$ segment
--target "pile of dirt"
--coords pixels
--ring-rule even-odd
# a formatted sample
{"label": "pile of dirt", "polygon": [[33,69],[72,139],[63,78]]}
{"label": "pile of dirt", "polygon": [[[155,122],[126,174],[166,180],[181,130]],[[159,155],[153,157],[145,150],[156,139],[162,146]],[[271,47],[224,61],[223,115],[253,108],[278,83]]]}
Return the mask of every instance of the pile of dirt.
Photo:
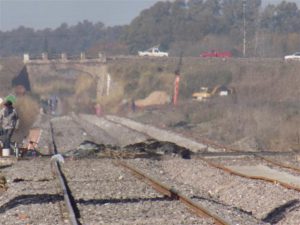
{"label": "pile of dirt", "polygon": [[154,158],[158,159],[162,156],[167,155],[178,156],[185,159],[191,159],[191,152],[187,149],[170,142],[159,141],[154,139],[150,139],[146,141],[129,145],[122,148],[118,146],[113,146],[109,145],[99,144],[89,141],[85,141],[79,145],[77,149],[71,150],[64,154],[65,157],[70,157],[79,159],[82,158],[93,158],[98,157],[103,158]]}
{"label": "pile of dirt", "polygon": [[81,158],[88,157],[93,157],[98,153],[106,148],[106,146],[102,144],[99,144],[89,141],[86,140],[78,146],[78,148],[74,150],[71,150],[65,153],[64,156],[69,157]]}
{"label": "pile of dirt", "polygon": [[125,149],[133,151],[144,152],[146,152],[150,154],[163,155],[172,155],[176,156],[177,155],[183,158],[184,159],[190,159],[191,157],[192,152],[185,148],[177,145],[175,143],[164,141],[160,141],[153,139],[148,139],[147,141],[130,145],[125,146]]}
{"label": "pile of dirt", "polygon": [[170,102],[170,97],[166,92],[162,91],[153,91],[149,96],[144,99],[138,100],[135,101],[136,106],[141,107],[149,106],[154,105],[161,105],[166,104]]}

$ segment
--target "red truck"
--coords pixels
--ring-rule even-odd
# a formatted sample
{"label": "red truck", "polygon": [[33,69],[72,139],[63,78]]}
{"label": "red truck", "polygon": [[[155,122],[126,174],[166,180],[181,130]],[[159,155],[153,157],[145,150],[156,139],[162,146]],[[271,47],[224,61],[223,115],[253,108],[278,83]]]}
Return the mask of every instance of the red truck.
{"label": "red truck", "polygon": [[220,58],[228,58],[232,57],[232,53],[228,51],[222,52],[214,51],[210,51],[212,52],[203,52],[201,55],[201,57],[206,57],[213,58],[211,57]]}

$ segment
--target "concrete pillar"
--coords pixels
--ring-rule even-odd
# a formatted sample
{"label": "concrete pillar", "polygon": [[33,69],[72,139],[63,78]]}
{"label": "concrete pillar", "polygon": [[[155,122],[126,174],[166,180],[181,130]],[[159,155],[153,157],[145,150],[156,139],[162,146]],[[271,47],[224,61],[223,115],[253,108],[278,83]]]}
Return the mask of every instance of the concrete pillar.
{"label": "concrete pillar", "polygon": [[42,53],[42,59],[43,61],[47,61],[48,59],[48,53]]}
{"label": "concrete pillar", "polygon": [[80,56],[80,60],[85,60],[86,58],[86,56],[84,52],[81,52]]}
{"label": "concrete pillar", "polygon": [[23,60],[24,64],[28,63],[30,61],[30,57],[29,54],[24,54],[23,56]]}
{"label": "concrete pillar", "polygon": [[[107,74],[108,74],[107,70],[107,66],[105,65],[101,65],[98,70],[97,73],[97,101],[101,102],[103,95],[104,97],[107,93]],[[111,93],[111,90],[110,91]]]}
{"label": "concrete pillar", "polygon": [[109,96],[110,92],[111,81],[111,77],[110,74],[107,74],[107,84],[106,95]]}
{"label": "concrete pillar", "polygon": [[61,60],[63,61],[67,61],[67,54],[66,53],[62,53],[61,56]]}
{"label": "concrete pillar", "polygon": [[106,63],[106,57],[104,53],[103,55],[100,51],[98,54],[98,56],[100,61],[104,63]]}

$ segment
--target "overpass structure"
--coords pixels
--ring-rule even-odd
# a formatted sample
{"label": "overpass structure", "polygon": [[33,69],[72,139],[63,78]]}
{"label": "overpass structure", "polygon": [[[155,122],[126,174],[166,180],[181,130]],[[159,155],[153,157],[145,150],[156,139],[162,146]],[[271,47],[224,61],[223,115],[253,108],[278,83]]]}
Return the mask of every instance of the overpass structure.
{"label": "overpass structure", "polygon": [[107,60],[105,55],[99,53],[97,58],[92,58],[86,57],[85,53],[82,53],[78,56],[67,56],[67,54],[63,53],[55,57],[49,58],[47,54],[43,53],[40,57],[31,56],[28,54],[24,54],[23,59],[24,66],[22,70],[16,78],[14,78],[13,83],[16,92],[22,92],[29,91],[45,98],[55,95],[60,99],[65,99],[69,105],[90,105],[85,107],[91,107],[98,102],[105,96],[109,95],[112,81],[113,80],[107,70]]}
{"label": "overpass structure", "polygon": [[73,56],[69,56],[65,53],[61,53],[60,55],[56,55],[49,57],[47,53],[42,53],[40,57],[36,56],[31,56],[31,55],[27,53],[23,55],[23,63],[25,64],[29,64],[36,63],[34,64],[43,63],[54,63],[52,62],[59,63],[73,63],[71,62],[80,63],[95,62],[106,63],[106,57],[104,54],[100,53],[99,52],[97,57],[87,57],[85,53],[81,51],[80,55]]}

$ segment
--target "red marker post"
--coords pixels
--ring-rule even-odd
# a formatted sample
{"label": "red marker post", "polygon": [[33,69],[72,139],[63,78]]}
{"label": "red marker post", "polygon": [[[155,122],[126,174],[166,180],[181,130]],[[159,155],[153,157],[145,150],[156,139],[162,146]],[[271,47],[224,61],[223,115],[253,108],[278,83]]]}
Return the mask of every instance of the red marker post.
{"label": "red marker post", "polygon": [[174,89],[173,104],[176,105],[177,105],[178,96],[179,92],[179,88],[180,76],[178,75],[177,74],[175,80],[174,85]]}

